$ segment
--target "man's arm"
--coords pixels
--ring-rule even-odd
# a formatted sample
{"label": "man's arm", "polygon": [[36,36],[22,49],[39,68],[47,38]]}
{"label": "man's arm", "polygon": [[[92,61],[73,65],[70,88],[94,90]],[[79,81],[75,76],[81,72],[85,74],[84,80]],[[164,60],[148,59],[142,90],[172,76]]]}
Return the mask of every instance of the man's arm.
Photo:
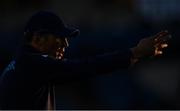
{"label": "man's arm", "polygon": [[164,31],[163,31],[152,37],[146,38],[141,40],[138,45],[134,47],[129,50],[124,51],[120,52],[120,51],[109,53],[103,55],[99,55],[95,57],[91,58],[74,60],[56,60],[48,57],[44,57],[36,58],[35,59],[31,61],[33,61],[43,68],[41,69],[49,72],[47,73],[51,73],[52,74],[46,76],[55,77],[61,76],[59,77],[65,77],[82,76],[86,76],[93,73],[95,74],[98,73],[106,73],[117,70],[118,69],[127,67],[131,64],[129,63],[133,63],[139,59],[146,56],[153,56],[157,54],[158,50],[160,50],[163,48],[162,45],[163,44],[167,41],[161,38],[163,38],[166,36],[170,37],[169,36],[168,32]]}
{"label": "man's arm", "polygon": [[[43,72],[45,73],[43,74],[49,73],[46,75],[40,74],[45,77],[46,76],[50,78],[54,78],[61,77],[59,78],[70,77],[76,77],[74,76],[85,77],[90,76],[94,74],[103,74],[117,70],[123,68],[128,68],[128,67],[130,64],[130,62],[132,54],[131,50],[128,50],[124,51],[118,51],[101,55],[98,55],[94,57],[86,58],[82,59],[78,59],[70,60],[72,59],[57,60],[47,57],[39,56],[35,56],[28,60],[33,67],[37,68]],[[34,63],[34,66],[33,65]]]}

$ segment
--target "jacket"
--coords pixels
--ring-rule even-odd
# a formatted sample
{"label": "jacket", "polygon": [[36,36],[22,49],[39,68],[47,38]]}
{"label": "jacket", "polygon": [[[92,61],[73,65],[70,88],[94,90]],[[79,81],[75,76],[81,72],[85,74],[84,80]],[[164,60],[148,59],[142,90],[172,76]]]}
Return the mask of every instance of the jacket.
{"label": "jacket", "polygon": [[5,69],[2,74],[0,78],[0,109],[14,109],[18,110],[20,109],[41,110],[46,109],[49,87],[56,82],[61,83],[65,82],[71,79],[87,77],[93,76],[97,74],[102,74],[110,72],[121,68],[125,68],[129,66],[130,62],[131,55],[132,55],[130,50],[122,51],[118,51],[101,55],[98,55],[94,57],[82,59],[68,60],[70,59],[56,60],[51,58],[41,53],[32,47],[30,46],[26,46],[20,50],[18,54],[10,63]]}

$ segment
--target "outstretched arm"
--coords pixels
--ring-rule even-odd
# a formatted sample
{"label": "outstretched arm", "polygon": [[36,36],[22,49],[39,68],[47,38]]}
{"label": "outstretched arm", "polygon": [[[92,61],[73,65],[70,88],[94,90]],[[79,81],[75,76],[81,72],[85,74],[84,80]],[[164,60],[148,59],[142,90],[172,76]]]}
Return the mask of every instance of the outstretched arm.
{"label": "outstretched arm", "polygon": [[49,69],[50,75],[48,75],[48,76],[57,78],[58,76],[63,77],[85,76],[88,76],[94,74],[98,74],[111,72],[121,68],[124,68],[130,66],[130,63],[133,64],[138,61],[138,59],[148,56],[155,56],[159,54],[162,54],[161,50],[168,45],[166,43],[170,36],[167,31],[163,31],[152,37],[146,38],[141,40],[138,45],[134,47],[129,50],[123,51],[119,51],[105,54],[96,56],[91,58],[82,59],[74,60],[56,60],[46,57],[48,58],[44,58],[42,57],[34,61],[39,61],[38,63],[41,67],[42,65],[42,71],[44,68]]}

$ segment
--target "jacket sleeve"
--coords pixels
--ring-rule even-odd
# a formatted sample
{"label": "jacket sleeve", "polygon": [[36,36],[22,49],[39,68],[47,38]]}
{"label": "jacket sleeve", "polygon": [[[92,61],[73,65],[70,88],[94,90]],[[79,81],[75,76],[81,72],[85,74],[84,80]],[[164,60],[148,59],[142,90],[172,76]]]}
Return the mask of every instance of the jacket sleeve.
{"label": "jacket sleeve", "polygon": [[[130,61],[131,55],[132,55],[130,50],[125,50],[127,51],[118,51],[97,56],[89,58],[72,60],[71,59],[59,60],[55,60],[48,57],[35,57],[31,59],[29,59],[29,61],[32,65],[32,67],[37,67],[39,68],[36,70],[41,70],[45,72],[43,73],[51,73],[47,75],[51,78],[52,76],[53,78],[60,77],[67,77],[82,76],[86,76],[94,74],[102,74],[117,70],[122,68],[126,68],[130,65]],[[34,66],[33,65],[34,63]]]}

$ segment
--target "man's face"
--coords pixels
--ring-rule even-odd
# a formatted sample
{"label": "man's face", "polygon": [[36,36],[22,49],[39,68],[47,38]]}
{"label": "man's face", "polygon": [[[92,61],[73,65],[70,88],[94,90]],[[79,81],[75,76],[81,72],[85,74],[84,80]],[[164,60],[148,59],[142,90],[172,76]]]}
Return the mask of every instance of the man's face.
{"label": "man's face", "polygon": [[44,51],[45,52],[50,56],[57,59],[62,59],[64,55],[65,49],[65,48],[69,46],[68,41],[66,37],[61,37],[61,38],[57,36],[51,34],[47,34],[49,35],[45,35],[47,36],[43,38],[45,39],[43,43]]}
{"label": "man's face", "polygon": [[65,51],[65,47],[66,49],[69,45],[67,38],[56,38],[56,46],[55,47],[56,59],[62,59],[64,55]]}

